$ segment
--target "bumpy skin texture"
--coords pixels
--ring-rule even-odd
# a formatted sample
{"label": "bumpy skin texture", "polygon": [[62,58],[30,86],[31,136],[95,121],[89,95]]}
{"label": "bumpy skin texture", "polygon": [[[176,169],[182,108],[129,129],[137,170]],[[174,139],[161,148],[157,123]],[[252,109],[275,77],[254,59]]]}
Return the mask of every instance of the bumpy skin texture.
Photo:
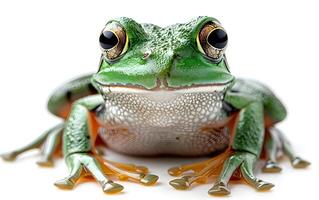
{"label": "bumpy skin texture", "polygon": [[103,102],[103,99],[99,96],[90,96],[86,98],[78,100],[72,107],[69,117],[65,126],[63,138],[64,139],[63,148],[64,152],[67,152],[67,154],[70,154],[78,152],[86,152],[91,151],[92,147],[90,139],[90,129],[89,124],[88,117],[90,110],[94,109],[95,107]]}
{"label": "bumpy skin texture", "polygon": [[4,155],[3,159],[12,160],[22,152],[45,145],[42,159],[38,164],[47,166],[53,164],[52,157],[59,148],[60,138],[63,137],[63,154],[70,173],[66,178],[56,182],[56,186],[63,188],[72,188],[83,175],[91,174],[107,193],[115,193],[123,190],[122,186],[110,180],[111,175],[123,180],[129,179],[147,185],[154,184],[159,177],[149,173],[145,167],[112,162],[104,159],[100,156],[96,147],[98,142],[102,141],[110,148],[123,153],[138,155],[159,155],[164,154],[188,156],[200,156],[214,153],[219,155],[209,160],[200,163],[171,168],[168,173],[176,177],[192,170],[193,174],[172,180],[169,184],[178,189],[187,189],[192,184],[206,182],[209,178],[218,176],[214,185],[209,191],[209,194],[218,195],[230,194],[227,184],[232,176],[240,177],[258,190],[268,190],[274,185],[256,178],[253,171],[256,163],[260,158],[261,153],[264,149],[267,161],[263,171],[268,172],[277,172],[281,170],[277,162],[277,153],[282,149],[296,168],[306,167],[309,163],[295,155],[288,140],[273,126],[286,118],[286,109],[274,94],[263,84],[248,80],[235,79],[230,73],[225,55],[221,55],[219,59],[213,59],[204,53],[198,36],[203,27],[212,23],[221,28],[220,22],[210,17],[199,17],[185,24],[177,24],[163,28],[150,24],[139,24],[132,19],[123,17],[108,22],[105,29],[109,27],[121,27],[122,35],[126,35],[125,46],[122,53],[114,60],[109,60],[106,55],[108,50],[102,54],[98,73],[78,78],[57,89],[50,98],[48,105],[48,111],[66,120],[63,124],[50,129],[29,145]]}
{"label": "bumpy skin texture", "polygon": [[[209,84],[223,84],[233,80],[233,76],[228,72],[226,60],[224,59],[217,63],[215,63],[208,59],[199,51],[196,43],[196,39],[202,26],[208,22],[218,20],[208,17],[200,17],[185,24],[176,24],[163,28],[150,24],[137,24],[134,20],[127,18],[120,18],[114,21],[121,24],[125,28],[130,42],[130,46],[127,52],[115,62],[109,62],[105,59],[102,60],[99,72],[95,74],[93,79],[94,83],[98,83],[104,85],[127,85],[140,86],[147,89],[153,89],[165,86],[173,88],[178,88],[182,87]],[[145,53],[150,55],[145,60]]]}
{"label": "bumpy skin texture", "polygon": [[168,97],[163,100],[158,100],[158,94],[155,97],[150,94],[110,94],[107,98],[102,110],[97,111],[98,116],[101,123],[107,125],[100,129],[99,135],[104,140],[108,147],[120,152],[133,155],[159,155],[164,154],[188,156],[198,156],[208,154],[225,149],[229,142],[229,129],[223,125],[227,123],[230,114],[223,109],[223,93],[219,92],[212,92],[210,93],[183,94],[165,93],[160,95],[161,98]]}

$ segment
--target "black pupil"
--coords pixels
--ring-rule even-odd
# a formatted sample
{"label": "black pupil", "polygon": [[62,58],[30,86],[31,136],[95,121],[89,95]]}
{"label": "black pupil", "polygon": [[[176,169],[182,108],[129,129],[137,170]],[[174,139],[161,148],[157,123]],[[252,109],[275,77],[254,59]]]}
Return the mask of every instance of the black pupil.
{"label": "black pupil", "polygon": [[101,35],[99,39],[100,44],[102,48],[107,50],[113,48],[118,43],[118,39],[115,34],[111,31],[104,31]]}
{"label": "black pupil", "polygon": [[222,49],[223,48],[227,45],[227,41],[228,39],[227,35],[225,31],[221,29],[217,29],[213,31],[212,31],[208,37],[208,39],[207,39],[209,44],[216,48]]}

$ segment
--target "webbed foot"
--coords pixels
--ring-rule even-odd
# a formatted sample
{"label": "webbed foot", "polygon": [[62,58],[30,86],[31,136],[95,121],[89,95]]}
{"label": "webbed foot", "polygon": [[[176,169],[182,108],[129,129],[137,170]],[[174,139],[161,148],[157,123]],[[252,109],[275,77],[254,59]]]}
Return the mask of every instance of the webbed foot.
{"label": "webbed foot", "polygon": [[297,156],[295,157],[292,159],[291,158],[291,163],[294,168],[304,168],[308,167],[311,163]]}
{"label": "webbed foot", "polygon": [[[182,177],[170,181],[170,185],[177,189],[182,190],[188,189],[195,183],[200,184],[207,183],[209,180],[218,176],[218,177],[213,187],[207,192],[211,195],[218,195],[218,196],[230,194],[230,190],[228,187],[228,183],[231,178],[243,178],[248,184],[252,186],[259,191],[264,191],[269,190],[275,185],[256,178],[253,172],[257,158],[254,154],[247,152],[226,152],[220,155],[215,158],[202,162],[194,164],[189,165],[185,165],[178,167],[174,167],[169,170],[169,174],[175,176],[180,176]],[[221,163],[225,163],[222,167]],[[236,173],[240,171],[240,174]]]}
{"label": "webbed foot", "polygon": [[257,178],[254,173],[253,170],[255,166],[257,160],[257,156],[251,153],[247,152],[236,152],[228,158],[225,162],[222,170],[218,178],[213,187],[209,190],[209,194],[214,195],[226,195],[230,194],[230,190],[229,190],[227,185],[234,172],[238,169],[240,172],[244,180],[258,191],[267,191],[274,187],[274,184],[270,183],[267,182]]}
{"label": "webbed foot", "polygon": [[181,178],[177,178],[170,181],[169,184],[176,189],[180,190],[184,190],[188,189],[195,183],[206,183],[211,174],[214,170],[214,165],[216,164],[216,160],[219,160],[217,159],[211,159],[192,164],[184,165],[177,167],[173,167],[168,170],[168,173],[172,176],[180,177]]}
{"label": "webbed foot", "polygon": [[102,189],[105,193],[117,193],[122,191],[124,187],[123,186],[112,181],[109,177],[113,177],[119,180],[128,180],[140,183],[144,185],[152,185],[156,183],[158,179],[158,176],[148,173],[148,168],[141,166],[137,166],[130,164],[126,164],[109,161],[103,159],[97,155],[86,153],[73,153],[66,158],[66,162],[69,169],[70,173],[67,177],[55,183],[55,187],[56,186],[63,189],[72,189],[79,180],[84,177],[90,175],[101,185]]}

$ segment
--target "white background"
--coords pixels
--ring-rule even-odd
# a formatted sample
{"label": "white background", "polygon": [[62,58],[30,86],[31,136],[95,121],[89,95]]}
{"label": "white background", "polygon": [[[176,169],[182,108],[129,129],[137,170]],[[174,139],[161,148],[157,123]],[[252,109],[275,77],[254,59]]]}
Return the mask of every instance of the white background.
{"label": "white background", "polygon": [[[258,176],[277,185],[271,192],[259,193],[247,185],[231,184],[231,198],[242,199],[298,199],[302,198],[313,199],[317,193],[319,160],[318,151],[318,106],[319,102],[318,89],[319,81],[318,74],[319,70],[318,61],[319,30],[318,26],[319,12],[315,0],[283,1],[272,0],[262,1],[251,0],[217,1],[213,0],[205,1],[198,0],[188,1],[140,1],[136,0],[106,1],[69,1],[17,0],[5,1],[1,0],[0,5],[0,125],[0,152],[4,152],[27,143],[36,137],[43,131],[60,121],[46,111],[46,100],[55,87],[75,76],[97,70],[100,53],[98,43],[98,36],[107,20],[120,16],[129,16],[140,22],[148,22],[163,26],[179,22],[185,22],[198,15],[207,15],[219,18],[229,35],[229,44],[227,52],[229,64],[234,75],[256,79],[265,82],[280,96],[289,109],[289,118],[279,126],[293,142],[298,153],[313,162],[308,170],[293,170],[286,160],[282,164],[284,169],[281,174],[263,174],[258,171]],[[85,183],[70,191],[63,191],[55,188],[52,183],[66,175],[67,171],[63,161],[59,160],[53,169],[41,168],[34,164],[39,157],[36,152],[30,153],[14,163],[7,163],[0,161],[0,199],[112,199],[194,199],[208,199],[217,198],[208,196],[207,190],[213,185],[209,184],[196,187],[188,191],[176,191],[167,184],[171,177],[166,174],[166,168],[183,163],[194,162],[194,159],[184,158],[157,158],[151,159],[128,157],[107,151],[108,159],[147,165],[160,177],[159,184],[153,187],[145,187],[137,184],[122,182],[126,189],[119,195],[105,195],[96,183]]]}

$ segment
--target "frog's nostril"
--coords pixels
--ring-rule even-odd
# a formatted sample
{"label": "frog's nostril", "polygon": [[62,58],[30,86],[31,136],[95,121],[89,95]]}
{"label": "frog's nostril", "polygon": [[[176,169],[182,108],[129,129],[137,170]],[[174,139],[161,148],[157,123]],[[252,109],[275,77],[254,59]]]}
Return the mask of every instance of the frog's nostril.
{"label": "frog's nostril", "polygon": [[174,54],[174,58],[177,59],[177,60],[182,58],[182,57],[179,53],[175,53],[177,54]]}
{"label": "frog's nostril", "polygon": [[145,52],[144,51],[143,58],[144,59],[148,59],[150,57],[151,53],[151,51],[149,50]]}

